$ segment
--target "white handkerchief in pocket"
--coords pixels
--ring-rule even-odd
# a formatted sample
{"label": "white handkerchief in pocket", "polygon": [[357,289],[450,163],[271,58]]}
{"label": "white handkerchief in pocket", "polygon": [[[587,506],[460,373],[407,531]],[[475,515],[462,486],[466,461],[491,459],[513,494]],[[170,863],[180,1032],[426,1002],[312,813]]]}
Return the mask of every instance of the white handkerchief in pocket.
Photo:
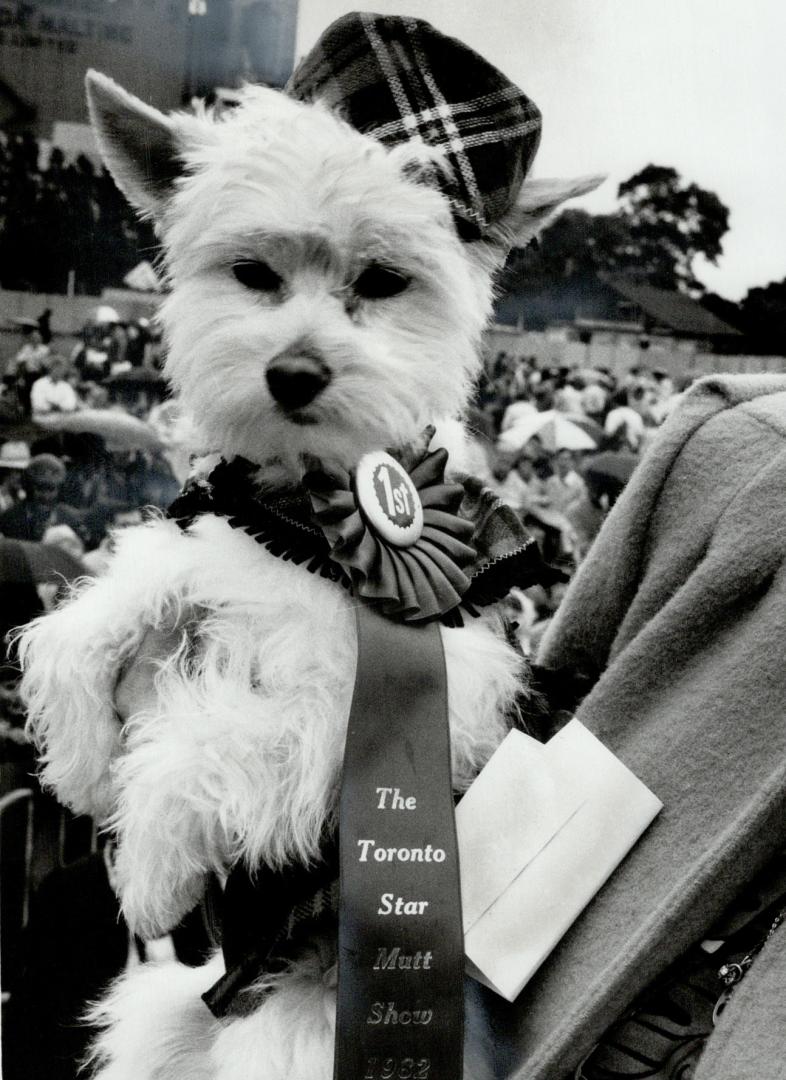
{"label": "white handkerchief in pocket", "polygon": [[509,734],[458,805],[456,813],[462,892],[467,972],[512,1002],[660,810],[663,805],[604,745],[575,719],[544,745],[518,731]]}

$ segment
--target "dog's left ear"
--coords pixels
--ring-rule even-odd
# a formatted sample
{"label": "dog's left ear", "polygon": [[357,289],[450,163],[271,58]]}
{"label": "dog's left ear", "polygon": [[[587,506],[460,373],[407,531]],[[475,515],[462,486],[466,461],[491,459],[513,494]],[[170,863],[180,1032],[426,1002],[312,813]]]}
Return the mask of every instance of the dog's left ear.
{"label": "dog's left ear", "polygon": [[167,116],[143,102],[101,73],[91,70],[85,76],[89,114],[102,157],[117,185],[136,209],[148,216],[158,217],[171,193],[174,181],[183,171],[182,155],[185,148],[185,134],[191,119],[183,115]]}
{"label": "dog's left ear", "polygon": [[598,187],[607,178],[602,175],[592,175],[570,180],[547,179],[539,180],[524,180],[515,204],[499,222],[501,236],[507,246],[523,248],[538,234],[565,201],[589,193]]}

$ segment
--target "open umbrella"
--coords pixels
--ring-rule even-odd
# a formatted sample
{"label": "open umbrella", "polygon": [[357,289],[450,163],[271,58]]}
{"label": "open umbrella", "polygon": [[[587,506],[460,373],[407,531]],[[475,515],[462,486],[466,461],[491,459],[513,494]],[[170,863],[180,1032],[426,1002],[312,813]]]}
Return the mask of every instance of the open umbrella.
{"label": "open umbrella", "polygon": [[160,373],[149,368],[139,367],[130,367],[129,369],[115,373],[102,380],[103,386],[155,386],[165,384],[165,379]]}
{"label": "open umbrella", "polygon": [[597,449],[597,442],[563,413],[552,410],[525,416],[501,435],[500,442],[510,449],[522,449],[534,436],[538,436],[546,450],[552,453],[564,449],[576,451],[585,451]]}
{"label": "open umbrella", "polygon": [[584,478],[590,490],[597,498],[605,494],[613,505],[630,478],[639,460],[638,456],[628,451],[605,451],[592,457],[583,471]]}
{"label": "open umbrella", "polygon": [[97,307],[93,315],[93,320],[96,324],[109,326],[110,325],[120,323],[121,319],[117,311],[112,307],[103,303]]}
{"label": "open umbrella", "polygon": [[599,445],[603,441],[604,433],[602,426],[592,418],[583,414],[573,413],[566,413],[564,417],[581,429]]}
{"label": "open umbrella", "polygon": [[6,635],[11,630],[26,623],[43,611],[42,599],[35,586],[49,587],[51,592],[57,592],[57,586],[85,574],[86,570],[79,561],[54,545],[21,541],[0,537],[0,682],[19,675],[14,665],[9,666],[10,655]]}
{"label": "open umbrella", "polygon": [[129,450],[134,449],[160,450],[163,445],[159,436],[149,424],[123,411],[112,409],[84,409],[67,413],[35,414],[34,419],[37,426],[49,432],[90,433],[101,436],[106,442],[109,449]]}

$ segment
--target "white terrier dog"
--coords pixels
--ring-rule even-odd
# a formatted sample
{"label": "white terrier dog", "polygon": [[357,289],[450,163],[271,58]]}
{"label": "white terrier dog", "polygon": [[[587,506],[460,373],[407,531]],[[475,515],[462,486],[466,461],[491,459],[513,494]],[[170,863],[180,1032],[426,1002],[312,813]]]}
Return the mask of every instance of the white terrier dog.
{"label": "white terrier dog", "polygon": [[[437,144],[411,137],[393,144],[361,132],[326,102],[249,86],[229,114],[162,115],[99,74],[88,75],[89,107],[102,154],[120,189],[160,230],[171,291],[163,306],[168,376],[199,435],[199,450],[253,462],[255,483],[263,494],[299,484],[310,459],[348,472],[371,449],[416,445],[426,427],[446,419],[452,468],[461,467],[461,432],[456,424],[479,369],[479,339],[491,310],[494,276],[512,244],[525,245],[563,200],[596,187],[597,178],[569,183],[516,181],[507,208],[474,239],[461,239],[449,190],[456,161]],[[340,769],[356,664],[356,629],[351,595],[333,581],[276,556],[218,514],[202,514],[186,529],[162,519],[123,532],[108,572],[25,632],[21,646],[31,730],[42,752],[43,781],[76,812],[92,815],[116,834],[118,888],[125,917],[134,932],[150,939],[168,931],[202,899],[208,874],[307,863],[318,855],[326,824],[335,822]],[[146,965],[122,977],[94,1014],[102,1028],[94,1054],[100,1080],[327,1080],[332,1074],[335,1002],[334,947],[323,942],[300,955],[242,1014],[216,1019],[199,996],[224,973],[220,956],[197,970],[176,964]],[[454,791],[463,792],[503,738],[526,676],[523,659],[505,640],[498,615],[490,608],[461,627],[441,628],[446,658]],[[479,1075],[469,1050],[466,1075]]]}

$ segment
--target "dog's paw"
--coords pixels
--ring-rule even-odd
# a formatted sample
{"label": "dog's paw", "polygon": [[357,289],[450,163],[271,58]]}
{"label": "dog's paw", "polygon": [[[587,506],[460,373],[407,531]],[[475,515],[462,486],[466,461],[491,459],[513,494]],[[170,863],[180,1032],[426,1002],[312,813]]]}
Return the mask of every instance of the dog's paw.
{"label": "dog's paw", "polygon": [[156,676],[163,666],[180,653],[184,645],[184,620],[173,622],[172,626],[147,629],[138,649],[123,666],[114,692],[114,706],[120,721],[127,722],[135,713],[155,711],[157,696],[155,685]]}
{"label": "dog's paw", "polygon": [[91,1009],[85,1019],[100,1031],[91,1048],[92,1080],[191,1080],[216,1080],[217,1074],[211,1060],[211,1047],[219,1026],[201,1000],[201,994],[224,972],[220,956],[196,970],[175,962],[143,965],[118,979],[103,1000]]}

